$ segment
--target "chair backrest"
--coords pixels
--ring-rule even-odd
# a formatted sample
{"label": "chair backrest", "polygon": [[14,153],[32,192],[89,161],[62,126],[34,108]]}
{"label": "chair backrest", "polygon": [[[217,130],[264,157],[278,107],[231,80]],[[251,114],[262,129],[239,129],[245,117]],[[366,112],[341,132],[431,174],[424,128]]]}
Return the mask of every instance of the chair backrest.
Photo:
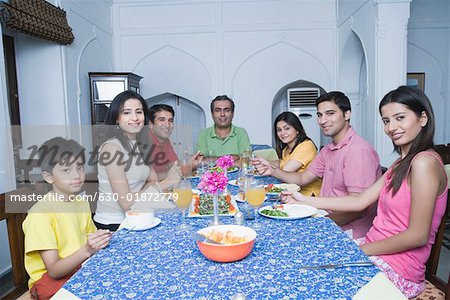
{"label": "chair backrest", "polygon": [[267,149],[256,150],[252,152],[255,156],[259,156],[267,160],[277,160],[279,159],[275,149],[271,148],[267,148]]}
{"label": "chair backrest", "polygon": [[450,164],[450,144],[444,145],[446,144],[438,144],[440,145],[435,145],[434,150],[440,155],[442,159],[444,164]]}
{"label": "chair backrest", "polygon": [[[43,195],[47,193],[49,189],[48,185],[42,181],[33,186],[30,185],[4,194],[0,194],[0,220],[6,220],[11,262],[12,274],[13,282],[14,286],[10,289],[4,295],[0,295],[0,298],[9,299],[15,299],[28,290],[28,281],[29,277],[24,265],[24,233],[22,228],[22,224],[27,214],[25,212],[14,212],[6,211],[8,198],[11,195],[20,195],[24,196],[33,195]],[[21,209],[25,209],[23,206]]]}
{"label": "chair backrest", "polygon": [[437,277],[437,269],[438,267],[440,254],[443,242],[445,227],[448,214],[450,211],[450,189],[447,198],[447,203],[446,210],[444,214],[441,222],[435,237],[435,242],[431,249],[430,256],[427,262],[426,269],[426,279],[443,292],[447,294],[448,292],[450,281],[445,282],[442,278]]}

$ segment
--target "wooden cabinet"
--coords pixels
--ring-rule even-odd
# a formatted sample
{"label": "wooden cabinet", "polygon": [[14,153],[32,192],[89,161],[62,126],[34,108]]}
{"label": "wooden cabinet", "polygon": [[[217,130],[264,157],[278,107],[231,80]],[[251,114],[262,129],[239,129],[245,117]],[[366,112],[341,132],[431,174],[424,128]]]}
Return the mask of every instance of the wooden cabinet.
{"label": "wooden cabinet", "polygon": [[92,124],[95,125],[104,123],[105,117],[110,104],[116,95],[125,90],[131,90],[139,93],[139,81],[143,78],[133,73],[121,73],[93,72],[89,72],[91,105],[92,119]]}

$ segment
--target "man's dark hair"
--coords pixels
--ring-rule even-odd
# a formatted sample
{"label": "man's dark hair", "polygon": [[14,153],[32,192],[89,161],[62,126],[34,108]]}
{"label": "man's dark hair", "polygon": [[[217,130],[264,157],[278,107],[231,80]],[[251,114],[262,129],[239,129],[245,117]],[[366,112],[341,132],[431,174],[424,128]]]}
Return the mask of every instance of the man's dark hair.
{"label": "man's dark hair", "polygon": [[348,111],[351,111],[351,106],[349,98],[343,93],[338,91],[333,91],[328,93],[327,93],[320,96],[316,101],[316,106],[317,108],[319,104],[323,102],[330,101],[334,102],[344,114]]}
{"label": "man's dark hair", "polygon": [[214,108],[214,103],[217,101],[229,101],[231,106],[231,111],[234,112],[235,106],[234,101],[226,95],[218,95],[220,96],[216,96],[211,102],[210,107],[211,113],[213,112]]}
{"label": "man's dark hair", "polygon": [[43,144],[38,150],[39,157],[38,164],[43,172],[52,173],[53,168],[57,165],[68,165],[72,164],[78,160],[81,157],[83,165],[85,162],[85,148],[80,145],[79,143],[74,140],[68,140],[61,137],[55,137],[43,143]]}
{"label": "man's dark hair", "polygon": [[164,104],[156,104],[152,106],[151,106],[149,110],[149,119],[152,124],[154,123],[156,113],[162,111],[166,111],[171,113],[174,118],[175,116],[175,112],[172,106]]}

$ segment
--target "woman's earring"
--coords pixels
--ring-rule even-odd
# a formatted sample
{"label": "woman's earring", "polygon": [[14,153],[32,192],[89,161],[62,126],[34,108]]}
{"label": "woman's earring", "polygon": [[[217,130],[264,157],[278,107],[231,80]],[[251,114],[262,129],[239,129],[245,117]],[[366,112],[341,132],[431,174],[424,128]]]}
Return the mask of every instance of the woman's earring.
{"label": "woman's earring", "polygon": [[116,129],[119,130],[120,130],[120,126],[118,125],[116,125]]}

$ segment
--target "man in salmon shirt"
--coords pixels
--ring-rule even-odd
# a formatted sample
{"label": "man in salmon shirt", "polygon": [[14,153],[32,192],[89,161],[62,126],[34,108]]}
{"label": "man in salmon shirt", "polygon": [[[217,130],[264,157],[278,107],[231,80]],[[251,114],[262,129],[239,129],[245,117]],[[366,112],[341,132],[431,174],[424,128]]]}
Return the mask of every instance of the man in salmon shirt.
{"label": "man in salmon shirt", "polygon": [[[318,123],[324,135],[331,138],[332,142],[322,148],[322,149],[308,167],[304,173],[286,172],[272,166],[265,160],[261,158],[257,158],[252,161],[260,174],[273,175],[285,182],[305,185],[319,178],[323,180],[320,192],[320,197],[332,197],[359,194],[374,183],[382,175],[378,155],[371,145],[356,133],[350,124],[351,110],[350,100],[343,92],[333,91],[320,96],[316,101]],[[376,204],[361,212],[347,212],[343,213],[331,212],[328,216],[333,219],[336,223],[354,239],[364,237],[371,225],[376,213]]]}
{"label": "man in salmon shirt", "polygon": [[[170,105],[162,104],[155,104],[149,110],[150,119],[149,122],[149,136],[153,144],[150,153],[150,160],[151,164],[158,176],[159,180],[165,180],[168,171],[174,162],[178,160],[178,157],[173,148],[169,138],[174,128],[174,118],[175,114],[174,110]],[[198,152],[192,157],[191,162],[194,167],[198,165],[202,158],[201,152]]]}

